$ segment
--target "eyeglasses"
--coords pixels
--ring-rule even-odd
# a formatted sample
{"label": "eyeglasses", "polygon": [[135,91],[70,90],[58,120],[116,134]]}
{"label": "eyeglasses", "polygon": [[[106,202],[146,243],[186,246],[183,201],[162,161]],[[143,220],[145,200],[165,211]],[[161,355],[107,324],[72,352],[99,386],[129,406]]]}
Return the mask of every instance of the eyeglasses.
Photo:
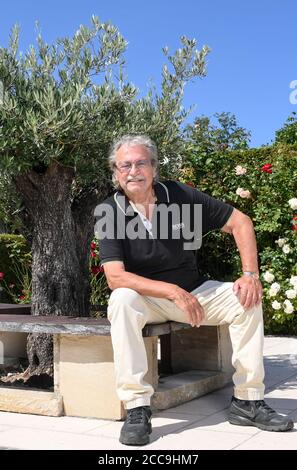
{"label": "eyeglasses", "polygon": [[131,171],[133,164],[137,170],[143,170],[147,168],[151,165],[151,161],[149,160],[138,160],[140,161],[132,162],[134,163],[129,162],[121,164],[115,165],[116,169],[122,173],[128,173]]}

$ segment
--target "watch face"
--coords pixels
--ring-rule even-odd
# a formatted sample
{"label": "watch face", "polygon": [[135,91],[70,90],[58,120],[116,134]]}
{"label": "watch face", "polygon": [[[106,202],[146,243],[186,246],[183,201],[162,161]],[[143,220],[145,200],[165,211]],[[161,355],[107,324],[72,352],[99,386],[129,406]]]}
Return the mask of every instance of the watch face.
{"label": "watch face", "polygon": [[247,271],[248,272],[243,272],[244,275],[247,275],[256,279],[259,279],[259,275],[255,272],[251,272]]}

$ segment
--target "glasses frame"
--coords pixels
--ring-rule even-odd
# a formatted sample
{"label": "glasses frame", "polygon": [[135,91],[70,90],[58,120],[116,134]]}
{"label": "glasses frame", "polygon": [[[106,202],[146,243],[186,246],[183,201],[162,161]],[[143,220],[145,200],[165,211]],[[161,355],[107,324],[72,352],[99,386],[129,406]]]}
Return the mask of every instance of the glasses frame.
{"label": "glasses frame", "polygon": [[[127,168],[122,168],[120,167],[116,164],[114,164],[114,167],[122,174],[128,174],[132,169],[134,165],[137,170],[143,170],[149,167],[150,164],[153,168],[153,165],[152,160],[147,159],[143,159],[135,162],[127,162],[126,167]],[[144,164],[141,168],[139,165],[139,164]],[[145,161],[145,165],[144,163]]]}

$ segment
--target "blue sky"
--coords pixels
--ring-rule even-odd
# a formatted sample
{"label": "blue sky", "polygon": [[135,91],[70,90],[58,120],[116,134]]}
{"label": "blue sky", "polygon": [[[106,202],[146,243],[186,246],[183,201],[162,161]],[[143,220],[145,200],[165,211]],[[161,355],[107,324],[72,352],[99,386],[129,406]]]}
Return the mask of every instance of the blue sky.
{"label": "blue sky", "polygon": [[182,0],[152,0],[145,2],[138,0],[82,0],[53,0],[46,2],[37,0],[2,2],[0,28],[0,45],[6,45],[11,26],[18,21],[21,27],[21,49],[24,50],[35,41],[35,20],[39,20],[45,40],[51,42],[57,37],[72,35],[80,24],[88,24],[92,14],[97,14],[102,21],[110,20],[117,26],[129,43],[126,55],[127,66],[126,71],[128,78],[140,89],[141,93],[145,93],[150,79],[159,85],[163,60],[162,46],[168,46],[171,52],[179,46],[179,38],[182,34],[198,40],[198,48],[205,43],[213,49],[208,58],[208,75],[203,79],[198,79],[187,87],[184,102],[185,107],[197,105],[190,119],[202,114],[211,115],[216,112],[227,111],[234,113],[238,119],[238,123],[252,132],[252,146],[260,146],[270,142],[274,137],[275,130],[281,127],[292,111],[297,111],[297,104],[291,104],[289,99],[291,91],[289,86],[292,81],[297,79],[296,33],[297,29],[297,0]]}

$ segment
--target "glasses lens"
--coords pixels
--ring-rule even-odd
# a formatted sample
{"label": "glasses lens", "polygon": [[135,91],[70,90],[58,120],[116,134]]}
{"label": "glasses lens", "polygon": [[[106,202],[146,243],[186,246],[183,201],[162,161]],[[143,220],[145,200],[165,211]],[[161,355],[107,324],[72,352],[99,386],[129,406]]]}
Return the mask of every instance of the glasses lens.
{"label": "glasses lens", "polygon": [[122,173],[127,173],[131,170],[133,165],[134,165],[136,169],[143,169],[148,167],[150,163],[150,161],[148,160],[139,160],[139,161],[132,163],[134,164],[130,163],[116,165],[116,168]]}

